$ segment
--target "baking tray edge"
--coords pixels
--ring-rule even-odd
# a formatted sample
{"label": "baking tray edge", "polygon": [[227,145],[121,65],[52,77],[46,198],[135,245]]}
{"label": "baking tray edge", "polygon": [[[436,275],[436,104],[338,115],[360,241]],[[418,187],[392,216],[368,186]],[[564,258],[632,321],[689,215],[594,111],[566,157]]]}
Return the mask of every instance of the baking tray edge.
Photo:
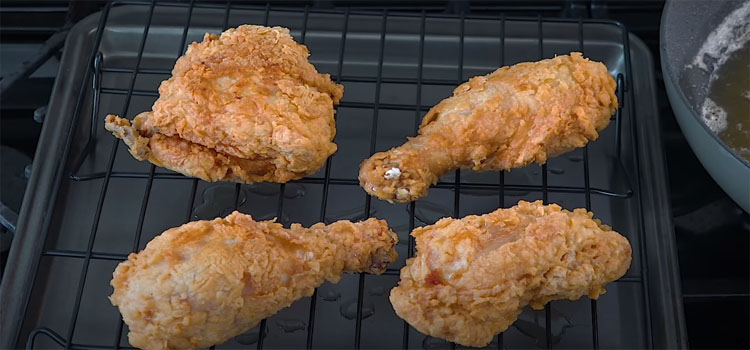
{"label": "baking tray edge", "polygon": [[[32,170],[19,217],[18,229],[11,248],[0,291],[0,348],[16,348],[19,333],[35,277],[36,269],[49,225],[50,213],[54,206],[58,187],[65,176],[64,161],[67,157],[67,143],[71,134],[64,127],[70,128],[78,99],[62,97],[77,96],[85,86],[83,80],[91,60],[83,60],[80,53],[90,53],[94,43],[90,40],[99,25],[100,13],[96,13],[79,22],[70,32],[66,41],[64,53],[49,105],[49,113],[43,126]],[[640,102],[635,106],[637,147],[639,163],[639,175],[641,205],[648,260],[646,278],[652,281],[650,299],[654,347],[659,348],[687,348],[687,335],[684,320],[679,272],[669,198],[664,155],[659,132],[660,128],[656,105],[653,57],[640,39],[630,34],[631,57],[643,57],[645,62],[640,62],[632,76],[648,77],[642,90],[634,85],[634,98]],[[639,98],[639,94],[651,94],[646,98]]]}
{"label": "baking tray edge", "polygon": [[[641,62],[632,63],[634,70],[631,76],[638,77],[645,86],[633,86],[634,93],[628,107],[634,109],[636,146],[639,160],[638,167],[639,195],[644,237],[647,243],[646,277],[651,283],[648,302],[651,308],[651,323],[654,348],[688,348],[687,333],[684,316],[682,298],[680,274],[672,216],[671,204],[667,191],[669,187],[667,178],[666,161],[662,145],[660,120],[656,103],[655,69],[653,56],[645,44],[636,36],[630,33],[629,40],[631,53],[630,57],[640,58]],[[634,100],[640,101],[634,105]]]}
{"label": "baking tray edge", "polygon": [[38,265],[48,230],[60,183],[66,176],[65,161],[69,150],[66,146],[72,136],[71,128],[79,99],[75,98],[85,89],[85,73],[92,60],[82,55],[91,52],[95,42],[91,40],[99,27],[102,12],[97,12],[83,19],[72,28],[67,36],[58,74],[56,78],[48,107],[48,113],[42,128],[32,167],[31,176],[27,185],[19,216],[17,229],[12,242],[0,289],[0,348],[7,349],[17,348],[19,334],[28,304]]}

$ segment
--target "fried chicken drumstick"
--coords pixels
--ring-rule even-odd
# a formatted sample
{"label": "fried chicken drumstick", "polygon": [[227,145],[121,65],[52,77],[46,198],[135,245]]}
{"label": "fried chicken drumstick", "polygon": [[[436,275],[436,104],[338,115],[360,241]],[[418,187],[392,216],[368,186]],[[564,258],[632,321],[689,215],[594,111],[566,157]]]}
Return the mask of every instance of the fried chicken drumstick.
{"label": "fried chicken drumstick", "polygon": [[505,170],[526,166],[532,162],[543,163],[549,158],[582,146],[598,137],[598,132],[607,126],[618,105],[615,93],[616,83],[603,64],[585,59],[579,52],[531,63],[521,63],[508,67],[503,67],[488,75],[475,77],[455,89],[453,95],[432,108],[422,120],[418,136],[411,138],[403,145],[384,152],[377,153],[362,163],[359,175],[360,184],[369,193],[383,200],[406,202],[425,196],[430,185],[435,184],[440,176],[457,168],[477,170]]}
{"label": "fried chicken drumstick", "polygon": [[178,59],[170,77],[159,86],[160,98],[153,104],[153,111],[140,113],[132,122],[114,115],[106,116],[105,127],[128,145],[130,153],[138,160],[147,160],[156,165],[208,181],[231,181],[245,183],[266,181],[283,183],[315,172],[337,148],[332,141],[335,135],[334,107],[343,96],[343,86],[333,83],[328,74],[319,74],[307,60],[309,53],[306,47],[295,42],[286,28],[245,25],[226,31],[220,35],[206,34],[202,42],[190,44],[185,55]]}
{"label": "fried chicken drumstick", "polygon": [[272,221],[255,222],[249,215],[234,212],[225,218],[193,222],[166,231],[151,241],[142,252],[133,254],[116,268],[111,284],[115,289],[110,299],[119,309],[130,330],[129,341],[134,346],[145,349],[202,348],[221,343],[252,328],[264,318],[270,316],[300,298],[312,295],[315,288],[325,281],[338,282],[344,272],[382,273],[397,256],[395,248],[397,237],[382,220],[371,219],[357,223],[340,221],[327,225],[319,223],[306,229],[295,223],[289,230]]}
{"label": "fried chicken drumstick", "polygon": [[630,266],[631,248],[627,239],[592,217],[592,213],[580,208],[570,212],[555,205],[543,205],[541,201],[530,203],[522,201],[516,206],[480,216],[468,216],[460,220],[445,218],[430,226],[415,229],[412,234],[416,239],[417,254],[402,268],[400,284],[391,290],[390,299],[397,314],[422,333],[452,341],[462,345],[479,347],[487,345],[497,333],[504,331],[513,323],[526,305],[539,310],[549,301],[555,299],[577,299],[584,295],[594,299],[605,292],[603,286],[623,276]]}

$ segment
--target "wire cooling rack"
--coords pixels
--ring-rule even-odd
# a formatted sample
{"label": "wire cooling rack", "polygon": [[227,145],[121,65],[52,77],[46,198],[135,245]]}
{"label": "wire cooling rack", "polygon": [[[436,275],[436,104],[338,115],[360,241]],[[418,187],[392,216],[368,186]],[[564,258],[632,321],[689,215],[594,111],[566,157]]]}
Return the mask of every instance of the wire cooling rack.
{"label": "wire cooling rack", "polygon": [[[131,117],[142,110],[131,109],[133,98],[156,99],[158,82],[171,74],[168,66],[151,67],[145,50],[150,37],[164,34],[152,29],[160,25],[154,21],[161,11],[177,11],[181,16],[177,19],[180,45],[172,54],[172,61],[184,53],[192,23],[205,15],[201,11],[222,15],[222,29],[229,28],[231,14],[247,10],[260,16],[246,23],[274,25],[273,16],[292,16],[298,20],[296,26],[288,24],[296,40],[311,47],[312,61],[322,71],[330,72],[334,81],[346,85],[345,96],[338,108],[337,124],[356,114],[371,113],[371,123],[358,122],[356,128],[368,130],[367,156],[385,148],[379,140],[384,112],[406,116],[400,122],[414,136],[422,116],[435,101],[425,101],[428,89],[438,89],[444,93],[479,72],[480,68],[466,68],[466,22],[481,21],[483,30],[493,28],[494,32],[485,34],[498,40],[497,46],[491,46],[497,67],[518,62],[509,60],[509,45],[517,45],[519,35],[534,44],[526,50],[534,53],[528,60],[550,57],[548,46],[554,46],[555,53],[587,52],[587,46],[602,45],[602,39],[592,38],[590,26],[602,26],[618,33],[617,40],[609,43],[610,61],[620,63],[622,69],[614,72],[620,105],[607,132],[603,132],[600,140],[573,153],[568,164],[578,166],[583,183],[551,183],[550,177],[563,171],[550,165],[531,166],[531,179],[539,183],[512,183],[507,177],[518,172],[485,173],[477,180],[470,171],[458,171],[440,180],[430,192],[443,189],[439,199],[443,208],[452,202],[452,208],[445,216],[463,217],[462,204],[471,199],[465,193],[495,193],[495,207],[510,207],[521,193],[549,204],[551,196],[568,195],[582,196],[586,209],[592,210],[592,198],[632,202],[638,183],[637,154],[633,132],[626,128],[633,109],[633,97],[628,85],[631,73],[627,30],[618,23],[604,20],[512,17],[458,14],[450,15],[428,12],[405,12],[340,9],[297,8],[208,3],[204,2],[118,1],[106,5],[101,14],[82,87],[78,99],[64,156],[67,182],[101,184],[82,201],[90,202],[93,215],[84,250],[56,248],[48,241],[39,259],[75,260],[80,263],[74,271],[72,311],[61,329],[25,320],[27,348],[36,348],[40,337],[46,338],[44,345],[78,349],[88,348],[105,349],[130,348],[123,344],[124,324],[120,318],[109,344],[75,342],[86,288],[94,261],[123,261],[128,253],[96,249],[97,234],[102,231],[103,211],[112,181],[146,181],[139,207],[128,209],[137,213],[135,233],[127,251],[136,251],[145,244],[144,228],[155,183],[189,182],[188,206],[182,223],[201,218],[197,212],[204,182],[143,163],[140,169],[116,169],[116,161],[129,158],[116,138],[102,138],[101,118],[117,104],[121,116]],[[295,198],[291,186],[314,186],[320,190],[319,214],[314,221],[329,222],[339,218],[330,214],[332,187],[358,189],[359,183],[355,176],[335,176],[336,153],[317,174],[285,184],[265,184],[278,197],[265,199],[265,207],[276,206],[272,214],[286,224],[300,220],[285,213],[285,204]],[[110,64],[102,44],[103,38],[116,25],[110,15],[122,7],[135,8],[146,16],[129,66],[117,63]],[[412,37],[417,53],[413,74],[385,75],[386,45],[397,41],[388,25],[399,26],[406,19],[419,27]],[[374,70],[347,74],[347,43],[362,34],[350,28],[364,18],[378,28],[372,30],[376,38]],[[641,293],[640,300],[648,300],[649,286],[644,276],[645,260],[645,244],[639,209],[634,211],[634,231],[628,236],[634,244],[634,271],[616,283],[638,284]],[[449,66],[453,73],[428,75],[426,57],[425,41],[434,34],[439,41],[449,37],[457,43],[457,62],[440,63]],[[311,15],[337,19],[338,30],[314,30],[336,44],[335,60],[315,62],[316,50],[308,41]],[[356,309],[350,348],[368,347],[362,336],[363,321],[371,313],[365,306],[366,274],[356,276]],[[408,224],[398,233],[407,243],[404,249],[408,258],[414,254],[414,238],[407,234],[418,225],[431,223],[420,210],[436,204],[422,200],[404,205]],[[306,332],[305,347],[315,347],[320,295],[317,289],[311,299],[302,331]],[[561,335],[553,333],[553,301],[544,308],[543,334],[533,336],[540,347],[552,348]],[[600,344],[600,318],[596,299],[589,302],[590,346],[597,349]],[[362,191],[362,200],[347,197],[348,206],[355,206],[353,218],[364,219],[373,215],[373,199]],[[403,86],[413,90],[415,98],[406,102],[384,100],[384,87]],[[640,309],[644,346],[652,346],[649,302],[631,306]],[[247,185],[234,184],[231,195],[231,210],[241,210],[248,200]],[[456,23],[459,31],[451,35],[427,31],[427,22],[435,20]],[[263,349],[269,325],[265,319],[254,332],[253,341],[238,344]],[[601,167],[603,162],[608,163],[600,174],[609,177],[608,186],[592,185],[592,166]],[[412,338],[419,334],[403,322],[402,348],[414,347]],[[347,98],[348,92],[364,85],[373,95],[367,99]],[[545,29],[554,24],[562,24],[568,32],[546,34]],[[507,347],[503,333],[490,345],[499,349]],[[456,346],[426,338],[422,345]],[[601,156],[594,163],[589,149],[601,148]],[[400,267],[395,264],[383,275],[398,276]],[[339,126],[338,142],[346,137],[347,128]],[[87,166],[91,161],[105,164],[104,169]],[[101,111],[104,99],[108,99],[107,111]],[[71,150],[73,143],[83,144],[76,150]],[[565,42],[567,52],[557,48]],[[347,151],[339,142],[339,153]]]}

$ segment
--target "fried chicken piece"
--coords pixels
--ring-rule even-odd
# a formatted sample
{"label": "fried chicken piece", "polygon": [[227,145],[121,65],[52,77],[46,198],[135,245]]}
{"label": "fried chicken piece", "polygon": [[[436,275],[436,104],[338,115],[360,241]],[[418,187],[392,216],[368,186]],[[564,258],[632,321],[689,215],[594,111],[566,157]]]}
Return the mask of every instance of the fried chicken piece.
{"label": "fried chicken piece", "polygon": [[343,97],[343,86],[333,83],[328,74],[319,74],[307,60],[309,53],[306,47],[295,42],[286,28],[244,25],[227,31],[220,35],[206,34],[203,41],[189,46],[185,55],[178,59],[170,77],[159,86],[160,98],[153,104],[153,111],[140,113],[131,124],[128,120],[112,115],[106,117],[105,128],[125,141],[134,157],[139,160],[147,160],[157,165],[208,181],[232,181],[246,183],[265,181],[286,182],[316,172],[338,148],[332,141],[335,135],[334,106]]}
{"label": "fried chicken piece", "polygon": [[270,316],[300,298],[312,295],[315,288],[326,280],[337,283],[344,272],[366,272],[380,274],[398,257],[394,247],[398,239],[383,220],[369,219],[362,222],[339,221],[326,226],[320,222],[306,229],[294,223],[289,230],[272,221],[255,222],[249,215],[234,212],[225,218],[193,222],[166,231],[155,238],[139,254],[132,254],[115,269],[111,283],[115,290],[110,298],[113,305],[118,306],[125,322],[130,327],[129,340],[132,345],[143,349],[202,348],[221,343],[255,326],[264,318]]}
{"label": "fried chicken piece", "polygon": [[360,185],[370,194],[387,201],[408,202],[426,195],[428,188],[447,172],[458,168],[478,171],[493,170],[505,170],[526,166],[532,162],[543,163],[549,158],[572,150],[598,138],[598,132],[607,126],[618,105],[615,93],[616,83],[603,64],[590,61],[575,53],[540,61],[503,67],[488,75],[475,77],[455,89],[453,95],[432,108],[424,117],[417,137],[411,138],[404,144],[385,152],[376,153],[361,164],[359,176]]}
{"label": "fried chicken piece", "polygon": [[541,201],[530,203],[522,201],[516,206],[480,216],[468,216],[460,220],[445,218],[430,226],[415,229],[412,234],[416,239],[417,255],[409,260],[401,271],[401,279],[398,286],[392,289],[390,299],[397,314],[420,332],[468,346],[484,346],[490,343],[494,335],[507,329],[516,319],[526,304],[540,310],[549,301],[555,299],[575,300],[584,295],[596,300],[605,291],[603,286],[623,276],[629,268],[631,260],[631,248],[627,239],[592,217],[592,213],[580,208],[570,212],[555,205],[543,205]]}

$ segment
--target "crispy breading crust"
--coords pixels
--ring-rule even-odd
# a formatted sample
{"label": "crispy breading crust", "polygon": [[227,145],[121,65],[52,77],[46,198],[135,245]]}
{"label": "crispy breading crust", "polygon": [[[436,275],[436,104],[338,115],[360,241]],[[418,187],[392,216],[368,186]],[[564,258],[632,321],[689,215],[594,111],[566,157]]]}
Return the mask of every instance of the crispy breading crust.
{"label": "crispy breading crust", "polygon": [[632,250],[627,239],[592,217],[592,213],[580,208],[570,212],[555,205],[543,205],[541,201],[530,203],[522,201],[516,206],[480,216],[468,216],[460,220],[445,218],[433,225],[415,229],[412,234],[416,239],[417,255],[406,262],[399,285],[391,290],[390,299],[397,314],[422,333],[446,339],[462,345],[479,347],[487,345],[497,333],[504,331],[513,323],[526,305],[539,310],[549,301],[555,299],[577,299],[584,295],[596,300],[605,291],[603,286],[623,276],[630,266]]}
{"label": "crispy breading crust", "polygon": [[[220,35],[206,34],[202,42],[190,44],[185,55],[178,59],[169,79],[163,82],[159,89],[160,96],[153,106],[153,111],[140,113],[134,120],[131,130],[140,150],[133,150],[136,144],[127,143],[138,160],[148,160],[158,165],[209,181],[232,181],[249,183],[263,181],[286,182],[316,172],[337,149],[333,141],[335,134],[334,107],[343,95],[343,86],[333,83],[328,74],[319,74],[307,60],[309,53],[306,47],[295,42],[286,28],[245,25],[226,31]],[[109,114],[106,119],[105,127],[119,137],[117,131],[129,126],[120,118]]]}
{"label": "crispy breading crust", "polygon": [[[520,63],[509,67],[503,67],[488,75],[475,77],[455,89],[453,95],[432,108],[424,117],[417,137],[411,138],[403,145],[384,152],[377,153],[362,163],[359,175],[360,184],[370,194],[389,201],[406,202],[425,196],[430,185],[435,184],[440,176],[455,168],[470,169],[478,171],[508,169],[526,166],[532,162],[543,163],[549,158],[583,146],[590,140],[597,139],[599,131],[607,126],[618,105],[615,93],[616,83],[603,64],[590,61],[575,53],[535,62]],[[387,176],[386,172],[394,168],[399,169],[400,176]]]}
{"label": "crispy breading crust", "polygon": [[143,120],[139,115],[132,123],[126,119],[111,115],[106,118],[106,128],[116,136],[124,141],[133,157],[142,161],[146,160],[152,163],[181,173],[208,181],[230,181],[244,183],[268,181],[269,182],[284,182],[303,177],[306,173],[298,173],[290,171],[286,168],[277,168],[272,159],[247,159],[226,155],[209,148],[187,141],[178,137],[172,137],[159,134],[154,134],[149,137],[143,137],[150,131],[138,127],[143,124]]}
{"label": "crispy breading crust", "polygon": [[145,349],[202,348],[221,343],[253,327],[262,320],[302,297],[312,295],[315,288],[326,280],[336,283],[344,272],[382,273],[388,264],[397,258],[395,248],[397,237],[383,220],[371,219],[357,223],[339,221],[326,226],[320,222],[306,229],[294,223],[289,230],[272,221],[255,222],[249,215],[234,212],[225,218],[193,222],[166,231],[151,241],[143,251],[131,255],[115,269],[111,285],[115,288],[110,300],[119,309],[130,330],[129,341],[134,346]]}

